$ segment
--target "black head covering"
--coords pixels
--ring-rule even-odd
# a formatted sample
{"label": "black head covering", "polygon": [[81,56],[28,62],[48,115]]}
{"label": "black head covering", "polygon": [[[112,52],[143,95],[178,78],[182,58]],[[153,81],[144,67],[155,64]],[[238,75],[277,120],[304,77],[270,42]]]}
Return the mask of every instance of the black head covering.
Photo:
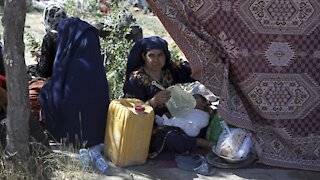
{"label": "black head covering", "polygon": [[131,50],[129,55],[128,58],[126,73],[126,77],[128,78],[133,71],[140,67],[144,65],[144,61],[142,57],[142,53],[147,53],[149,50],[154,49],[161,49],[164,51],[166,58],[166,62],[164,66],[164,68],[168,68],[171,66],[171,62],[170,57],[171,57],[170,53],[168,49],[168,43],[163,39],[157,36],[153,36],[151,37],[145,38],[138,41],[135,44]]}

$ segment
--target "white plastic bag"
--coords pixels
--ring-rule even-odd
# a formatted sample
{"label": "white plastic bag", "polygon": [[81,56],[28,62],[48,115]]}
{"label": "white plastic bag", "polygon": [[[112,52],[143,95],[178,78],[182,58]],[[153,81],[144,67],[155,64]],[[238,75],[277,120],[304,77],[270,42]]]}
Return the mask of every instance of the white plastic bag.
{"label": "white plastic bag", "polygon": [[[215,151],[221,156],[233,159],[237,158],[237,155],[247,135],[247,134],[243,129],[239,128],[233,128],[229,129],[225,123],[226,122],[222,121],[222,125],[224,126],[224,130],[223,131],[219,137],[219,139],[217,143]],[[243,156],[244,154],[243,152],[241,155],[239,154],[238,156]]]}
{"label": "white plastic bag", "polygon": [[[195,108],[196,104],[196,100],[195,99],[191,94],[184,90],[179,86],[178,85],[175,85],[168,87],[166,90],[169,90],[171,94],[171,95],[170,99],[166,103],[166,105],[170,113],[173,117],[183,117],[186,113]],[[164,90],[166,89],[163,87],[155,81],[152,81],[152,85],[153,85],[163,90]]]}
{"label": "white plastic bag", "polygon": [[250,151],[252,146],[252,142],[251,138],[247,133],[247,135],[244,140],[235,157],[237,159],[242,159],[246,158]]}

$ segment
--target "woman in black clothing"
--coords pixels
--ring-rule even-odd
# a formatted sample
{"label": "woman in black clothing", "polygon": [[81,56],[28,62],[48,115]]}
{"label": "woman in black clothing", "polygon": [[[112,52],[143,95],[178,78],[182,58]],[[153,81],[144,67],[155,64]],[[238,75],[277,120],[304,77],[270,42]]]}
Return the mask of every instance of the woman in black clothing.
{"label": "woman in black clothing", "polygon": [[46,78],[50,77],[52,74],[53,63],[55,58],[57,45],[57,27],[60,21],[66,18],[67,16],[64,10],[60,5],[56,4],[51,4],[44,9],[44,23],[46,31],[46,35],[44,37],[42,42],[40,58],[37,65],[37,72],[39,76]]}

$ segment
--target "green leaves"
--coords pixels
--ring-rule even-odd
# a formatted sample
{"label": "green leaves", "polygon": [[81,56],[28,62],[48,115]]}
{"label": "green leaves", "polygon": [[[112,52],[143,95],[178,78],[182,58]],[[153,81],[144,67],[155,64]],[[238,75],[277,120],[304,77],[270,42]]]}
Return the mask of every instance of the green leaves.
{"label": "green leaves", "polygon": [[30,46],[32,51],[39,51],[40,47],[40,42],[36,40],[36,38],[32,35],[29,33],[27,33],[26,32],[25,37],[26,35],[27,45]]}
{"label": "green leaves", "polygon": [[131,27],[135,22],[126,21],[126,17],[128,12],[128,5],[123,1],[116,0],[114,1],[109,1],[108,13],[101,12],[101,4],[94,0],[90,0],[86,1],[85,7],[86,11],[81,11],[77,10],[73,4],[72,0],[68,0],[67,7],[66,9],[69,16],[77,16],[82,18],[93,24],[100,24],[104,27],[100,28],[108,35],[100,38],[101,51],[103,55],[105,68],[107,77],[109,83],[110,91],[110,98],[111,100],[120,98],[122,95],[122,90],[124,82],[127,58],[129,52],[133,45],[133,42],[126,39],[126,35],[130,33]]}

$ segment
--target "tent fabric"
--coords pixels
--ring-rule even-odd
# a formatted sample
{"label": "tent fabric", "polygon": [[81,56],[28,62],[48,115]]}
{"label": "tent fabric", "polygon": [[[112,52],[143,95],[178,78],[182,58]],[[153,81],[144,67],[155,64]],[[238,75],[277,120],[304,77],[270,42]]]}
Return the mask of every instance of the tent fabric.
{"label": "tent fabric", "polygon": [[255,145],[259,158],[259,162],[269,165],[281,167],[320,171],[320,91],[319,85],[320,73],[320,0],[294,0],[281,1],[259,0],[160,0],[147,0],[151,8],[161,21],[189,61],[193,71],[193,77],[205,85],[214,93],[220,97],[220,102],[217,113],[230,124],[250,130],[253,134]]}
{"label": "tent fabric", "polygon": [[46,127],[51,134],[58,140],[65,138],[72,143],[82,143],[86,142],[87,147],[104,142],[104,136],[106,124],[106,120],[109,102],[108,84],[105,73],[100,48],[98,33],[97,29],[88,23],[77,18],[67,18],[59,23],[58,28],[58,36],[57,53],[54,62],[53,69],[53,73],[47,84],[44,85],[39,97],[40,102],[43,114],[45,118]]}

